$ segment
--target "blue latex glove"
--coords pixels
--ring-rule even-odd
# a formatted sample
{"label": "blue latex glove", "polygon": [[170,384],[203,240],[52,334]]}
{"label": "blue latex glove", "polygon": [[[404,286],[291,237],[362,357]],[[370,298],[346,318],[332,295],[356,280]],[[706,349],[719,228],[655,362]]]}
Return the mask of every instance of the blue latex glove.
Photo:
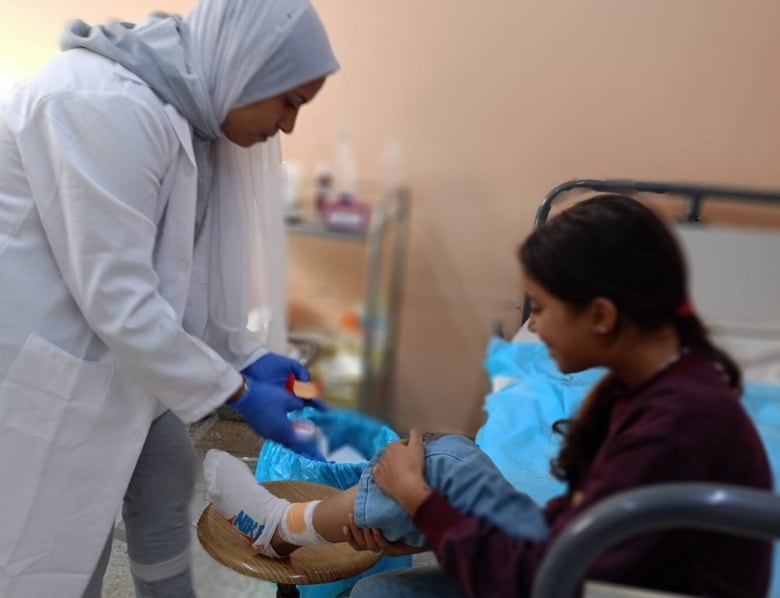
{"label": "blue latex glove", "polygon": [[267,353],[242,370],[242,374],[259,382],[275,384],[284,389],[288,377],[291,372],[297,379],[306,382],[310,380],[310,375],[306,367],[297,360],[281,355],[273,353]]}
{"label": "blue latex glove", "polygon": [[[271,384],[290,391],[289,381],[291,374],[294,379],[306,382],[310,381],[310,375],[308,369],[297,360],[281,355],[273,353],[267,353],[241,371],[243,375],[258,382]],[[324,402],[318,399],[306,399],[305,406],[310,406],[320,411],[327,411],[328,407]]]}
{"label": "blue latex glove", "polygon": [[287,416],[288,412],[310,406],[322,411],[328,410],[326,404],[319,399],[305,400],[296,396],[287,387],[290,376],[302,381],[310,381],[310,375],[306,367],[297,360],[274,353],[267,353],[241,371],[247,379],[250,388],[243,396],[228,405],[240,413],[257,434],[286,446],[297,452],[318,460],[326,460],[319,452],[308,450],[304,442],[297,438]]}
{"label": "blue latex glove", "polygon": [[258,435],[267,439],[273,440],[299,453],[319,461],[325,461],[324,457],[317,451],[310,450],[308,444],[303,440],[297,437],[290,421],[287,416],[288,412],[303,408],[305,401],[276,384],[259,382],[253,378],[247,377],[248,389],[240,398],[226,404],[241,414],[246,421]]}

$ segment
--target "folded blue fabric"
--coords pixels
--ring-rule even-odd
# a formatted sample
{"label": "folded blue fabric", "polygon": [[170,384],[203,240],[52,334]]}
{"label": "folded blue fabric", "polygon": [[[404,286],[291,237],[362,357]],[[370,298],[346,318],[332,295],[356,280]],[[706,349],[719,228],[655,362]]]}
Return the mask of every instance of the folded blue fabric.
{"label": "folded blue fabric", "polygon": [[[744,386],[743,402],[755,425],[764,444],[768,454],[773,475],[775,492],[780,492],[780,385],[747,381]],[[773,575],[770,590],[767,596],[780,596],[780,542],[775,542],[775,547],[773,561]]]}
{"label": "folded blue fabric", "polygon": [[487,420],[477,433],[476,442],[491,458],[509,481],[540,504],[564,491],[563,484],[550,475],[550,460],[556,456],[559,448],[560,436],[552,432],[553,422],[572,416],[592,386],[605,374],[605,370],[598,368],[575,374],[562,374],[550,356],[544,344],[533,342],[510,342],[494,337],[488,345],[484,366],[491,379],[498,377],[510,379],[502,389],[487,396],[484,408],[487,413]]}
{"label": "folded blue fabric", "polygon": [[775,490],[780,493],[780,385],[748,381],[744,384],[744,392],[742,400],[743,404],[750,415],[756,427],[768,453],[774,479]]}

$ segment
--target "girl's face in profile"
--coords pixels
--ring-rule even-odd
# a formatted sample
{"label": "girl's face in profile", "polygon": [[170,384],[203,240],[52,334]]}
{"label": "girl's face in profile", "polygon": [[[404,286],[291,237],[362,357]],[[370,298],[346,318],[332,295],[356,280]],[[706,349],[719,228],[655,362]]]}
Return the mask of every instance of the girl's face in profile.
{"label": "girl's face in profile", "polygon": [[227,139],[243,147],[249,147],[257,143],[261,143],[272,137],[279,131],[289,134],[293,131],[298,112],[301,106],[311,101],[323,86],[325,77],[304,84],[282,94],[243,106],[231,110],[222,124],[222,129]]}
{"label": "girl's face in profile", "polygon": [[525,279],[525,289],[530,301],[531,310],[528,325],[529,330],[537,334],[547,347],[551,356],[556,362],[561,373],[575,373],[599,364],[594,362],[594,354],[598,348],[591,315],[589,309],[576,310],[550,293],[535,280],[526,274]]}

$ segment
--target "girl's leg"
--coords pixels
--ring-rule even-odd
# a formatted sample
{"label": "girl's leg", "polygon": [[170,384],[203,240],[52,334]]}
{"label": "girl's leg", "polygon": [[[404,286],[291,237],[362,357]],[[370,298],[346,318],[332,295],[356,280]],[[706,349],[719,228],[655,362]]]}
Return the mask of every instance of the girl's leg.
{"label": "girl's leg", "polygon": [[[359,527],[380,528],[389,541],[401,541],[413,546],[423,546],[426,540],[397,503],[377,488],[371,475],[371,468],[380,455],[375,456],[363,472],[358,486],[322,501],[292,504],[276,497],[259,485],[246,465],[227,454],[210,450],[203,465],[209,493],[218,511],[243,533],[258,551],[271,556],[286,555],[300,545],[344,541],[342,530],[352,512]],[[527,495],[517,492],[503,477],[489,458],[472,442],[461,436],[449,435],[426,444],[426,477],[429,484],[447,498],[459,511],[485,518],[514,536],[540,539],[546,536],[547,528],[540,510]]]}
{"label": "girl's leg", "polygon": [[[427,483],[441,494],[459,511],[465,514],[474,515],[492,523],[511,535],[538,540],[546,537],[548,530],[540,508],[526,495],[517,491],[503,476],[490,459],[470,440],[462,436],[447,435],[425,444],[425,475]],[[354,507],[355,522],[359,527],[379,528],[389,541],[400,541],[413,546],[423,546],[427,540],[413,524],[410,517],[400,506],[377,487],[371,474],[371,468],[381,455],[376,455],[365,469],[360,479]]]}
{"label": "girl's leg", "polygon": [[357,488],[346,490],[324,500],[301,503],[291,503],[285,499],[276,497],[256,481],[251,471],[243,462],[227,453],[213,449],[207,452],[204,462],[204,477],[210,499],[217,511],[230,522],[252,545],[255,550],[267,556],[278,557],[286,555],[302,545],[344,542],[342,527],[348,523],[349,515],[353,509]]}
{"label": "girl's leg", "polygon": [[343,528],[348,522],[348,516],[353,512],[355,500],[359,487],[355,486],[330,497],[321,502],[313,512],[313,524],[318,533],[331,542],[344,542]]}

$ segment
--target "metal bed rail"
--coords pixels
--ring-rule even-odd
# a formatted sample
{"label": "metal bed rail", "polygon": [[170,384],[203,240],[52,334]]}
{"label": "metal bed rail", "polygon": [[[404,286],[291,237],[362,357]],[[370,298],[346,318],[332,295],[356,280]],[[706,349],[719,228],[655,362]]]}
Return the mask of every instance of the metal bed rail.
{"label": "metal bed rail", "polygon": [[672,528],[685,528],[727,533],[754,538],[771,539],[780,537],[780,496],[771,492],[738,486],[703,483],[668,483],[634,489],[612,496],[588,508],[572,521],[550,547],[537,573],[531,594],[531,598],[569,598],[574,596],[589,567],[604,551],[623,540],[638,534]]}
{"label": "metal bed rail", "polygon": [[[719,201],[775,204],[780,205],[780,190],[759,189],[750,187],[658,182],[623,179],[573,179],[560,184],[547,193],[538,207],[534,222],[534,228],[537,228],[546,222],[554,205],[565,193],[575,190],[584,190],[602,193],[617,193],[631,195],[642,193],[651,193],[661,195],[674,195],[684,197],[686,202],[684,222],[700,222],[702,202],[706,199]],[[530,304],[526,297],[523,307],[521,323],[525,323],[530,314]]]}

